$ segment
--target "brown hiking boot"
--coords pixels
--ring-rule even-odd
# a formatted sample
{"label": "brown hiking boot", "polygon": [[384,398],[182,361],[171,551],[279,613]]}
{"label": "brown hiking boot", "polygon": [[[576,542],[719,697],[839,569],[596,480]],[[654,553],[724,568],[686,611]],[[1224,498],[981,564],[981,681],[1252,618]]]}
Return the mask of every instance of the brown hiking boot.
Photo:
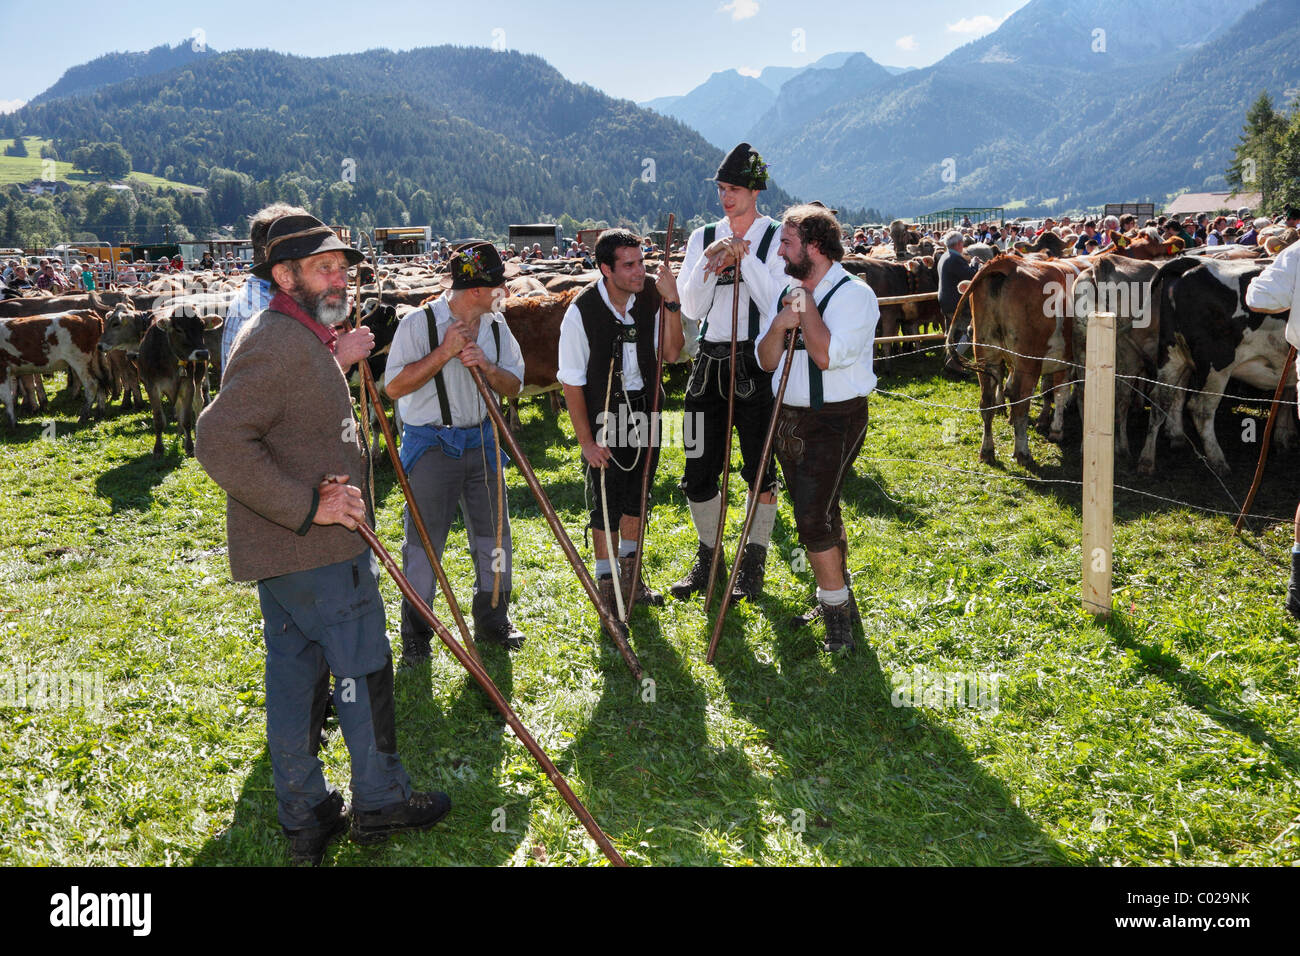
{"label": "brown hiking boot", "polygon": [[645,583],[642,577],[638,574],[634,592],[631,579],[636,558],[632,556],[619,558],[620,578],[620,586],[626,602],[629,595],[635,594],[635,603],[658,607],[664,605],[664,598],[662,593],[650,590]]}
{"label": "brown hiking boot", "polygon": [[[714,549],[701,542],[697,544],[697,554],[694,563],[685,576],[670,587],[669,592],[674,598],[685,599],[696,593],[702,593],[708,584],[709,569],[713,558]],[[720,561],[718,575],[725,581],[727,574],[725,559]]]}
{"label": "brown hiking boot", "polygon": [[[621,636],[626,640],[629,632],[625,623],[618,620],[618,608],[615,597],[615,583],[612,575],[601,575],[596,580],[601,600],[618,626]],[[601,627],[612,640],[614,635],[608,633],[608,627]]]}
{"label": "brown hiking boot", "polygon": [[852,636],[852,624],[849,603],[837,605],[820,604],[821,616],[825,623],[825,638],[823,644],[823,650],[830,654],[840,650],[854,650],[856,646]]}

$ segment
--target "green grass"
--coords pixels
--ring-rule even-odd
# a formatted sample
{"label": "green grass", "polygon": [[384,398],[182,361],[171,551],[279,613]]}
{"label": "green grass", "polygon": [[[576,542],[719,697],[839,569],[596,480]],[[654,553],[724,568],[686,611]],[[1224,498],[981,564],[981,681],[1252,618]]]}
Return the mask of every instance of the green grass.
{"label": "green grass", "polygon": [[[764,600],[732,611],[715,667],[703,662],[709,627],[697,601],[635,612],[631,640],[656,688],[650,703],[606,639],[517,472],[509,477],[517,560],[515,618],[531,639],[516,655],[484,647],[489,672],[630,863],[655,865],[918,864],[1280,864],[1300,860],[1300,821],[1296,629],[1281,612],[1290,528],[1275,524],[1234,539],[1228,519],[1116,492],[1116,618],[1100,626],[1079,609],[1079,488],[1069,484],[1026,484],[1020,465],[978,465],[978,417],[877,395],[863,455],[846,487],[845,507],[866,639],[856,656],[828,658],[817,650],[818,635],[785,627],[811,594],[812,578],[797,558],[788,503],[782,502]],[[104,710],[0,706],[0,862],[12,864],[284,864],[264,737],[261,625],[254,588],[228,580],[222,495],[168,435],[168,457],[153,461],[147,417],[136,413],[77,428],[71,403],[56,403],[52,441],[31,418],[4,435],[0,519],[0,669],[103,674]],[[456,805],[444,825],[373,849],[337,842],[326,855],[331,864],[589,864],[603,859],[525,750],[449,654],[436,652],[432,664],[396,672],[399,748],[416,786],[447,789]],[[524,445],[579,547],[583,492],[571,428],[538,403],[524,409]],[[674,449],[660,465],[646,577],[662,588],[684,571],[695,542],[677,480],[684,460]],[[918,671],[999,674],[997,709],[892,706],[893,678]],[[1145,483],[1120,470],[1119,482],[1228,511],[1233,506],[1195,460],[1162,450],[1163,477]],[[937,378],[935,359],[906,359],[881,386],[931,402],[975,406],[976,386]],[[1255,512],[1287,516],[1295,457],[1275,451]],[[1080,456],[1032,437],[1040,479],[1078,479]],[[386,466],[380,473],[380,535],[394,551],[400,544],[400,495]],[[1227,412],[1219,432],[1236,472],[1229,485],[1240,500],[1253,467],[1253,445],[1232,450]],[[466,604],[470,569],[458,525],[445,562]],[[329,778],[346,787],[347,751],[336,730],[324,755]],[[397,643],[398,592],[385,578],[390,634]],[[1001,460],[1010,462],[1009,426],[996,422]],[[732,506],[730,539],[739,534],[740,505]],[[949,466],[874,461],[916,458]]]}
{"label": "green grass", "polygon": [[[25,136],[24,141],[29,155],[25,157],[0,156],[0,186],[16,183],[27,183],[42,177],[44,170],[40,150],[48,141],[39,137]],[[58,180],[72,183],[89,184],[100,181],[84,171],[75,171],[71,162],[55,161],[55,172]],[[134,170],[127,178],[156,188],[167,187],[183,190],[193,190],[195,187]],[[0,144],[1,148],[12,144],[11,139]]]}

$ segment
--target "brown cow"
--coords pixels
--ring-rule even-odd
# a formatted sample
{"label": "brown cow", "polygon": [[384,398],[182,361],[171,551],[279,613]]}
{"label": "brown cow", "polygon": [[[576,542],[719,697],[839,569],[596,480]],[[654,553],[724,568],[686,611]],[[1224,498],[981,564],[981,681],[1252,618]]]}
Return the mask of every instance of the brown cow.
{"label": "brown cow", "polygon": [[506,299],[502,309],[508,326],[519,345],[525,366],[524,380],[519,395],[511,399],[509,423],[513,431],[518,428],[518,399],[559,390],[558,367],[560,327],[565,313],[579,293],[578,287],[558,295],[511,297]]}
{"label": "brown cow", "polygon": [[[1044,261],[1005,255],[995,258],[971,280],[963,295],[963,304],[969,307],[975,364],[981,383],[981,411],[985,430],[979,458],[990,465],[997,460],[992,432],[992,418],[999,404],[996,390],[1006,376],[1005,394],[1015,435],[1015,460],[1029,468],[1034,464],[1027,440],[1029,399],[1041,376],[1052,375],[1055,388],[1064,387],[1074,359],[1072,337],[1065,328],[1067,306],[1081,267],[1068,260]],[[1058,441],[1063,430],[1065,398],[1052,402],[1053,391],[1045,392],[1041,425],[1055,406],[1049,437]]]}

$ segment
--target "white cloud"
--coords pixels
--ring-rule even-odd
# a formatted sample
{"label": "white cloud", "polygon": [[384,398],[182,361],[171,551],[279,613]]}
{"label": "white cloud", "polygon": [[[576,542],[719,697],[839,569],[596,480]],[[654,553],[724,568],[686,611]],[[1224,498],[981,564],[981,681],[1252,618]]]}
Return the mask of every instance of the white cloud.
{"label": "white cloud", "polygon": [[743,66],[736,69],[738,73],[743,76],[755,78],[759,78],[761,74],[761,71],[752,67],[747,66]]}
{"label": "white cloud", "polygon": [[900,50],[909,51],[915,51],[919,46],[914,35],[906,35],[898,39],[895,44]]}
{"label": "white cloud", "polygon": [[14,112],[23,107],[27,101],[18,99],[0,99],[0,114],[4,114]]}
{"label": "white cloud", "polygon": [[950,32],[962,34],[981,35],[988,33],[1000,26],[1011,14],[1009,12],[1002,17],[997,19],[991,16],[983,14],[971,17],[963,18],[954,23],[947,24],[946,29]]}
{"label": "white cloud", "polygon": [[755,0],[732,0],[721,7],[722,12],[730,12],[733,20],[738,21],[754,17],[759,11],[759,3]]}

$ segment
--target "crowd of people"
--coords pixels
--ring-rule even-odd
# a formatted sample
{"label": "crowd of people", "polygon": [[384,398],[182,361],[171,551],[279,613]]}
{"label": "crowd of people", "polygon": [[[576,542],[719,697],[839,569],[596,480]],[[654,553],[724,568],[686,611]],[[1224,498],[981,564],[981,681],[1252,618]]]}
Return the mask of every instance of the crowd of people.
{"label": "crowd of people", "polygon": [[91,253],[82,258],[66,260],[58,256],[20,256],[7,259],[0,274],[0,298],[9,298],[37,290],[55,293],[89,292],[110,287],[133,287],[147,283],[157,277],[193,271],[214,272],[231,277],[247,273],[249,263],[228,253],[222,258],[206,252],[199,261],[187,264],[181,256],[161,257],[153,261],[143,257],[123,257],[115,263]]}

